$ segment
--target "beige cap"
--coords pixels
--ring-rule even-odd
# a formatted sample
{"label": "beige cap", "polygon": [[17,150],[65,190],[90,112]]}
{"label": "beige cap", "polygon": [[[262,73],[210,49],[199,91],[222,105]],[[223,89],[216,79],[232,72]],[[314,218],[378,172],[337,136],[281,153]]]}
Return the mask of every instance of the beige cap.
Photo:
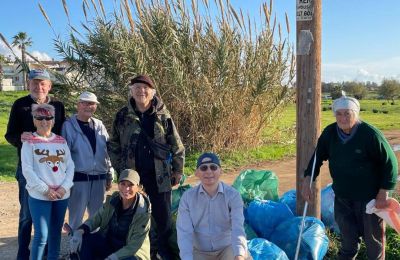
{"label": "beige cap", "polygon": [[98,99],[97,101],[97,97],[94,93],[86,91],[82,93],[81,94],[78,99],[80,101],[93,102],[99,104]]}
{"label": "beige cap", "polygon": [[118,182],[120,182],[125,180],[129,181],[133,184],[138,185],[140,182],[140,177],[138,173],[134,170],[130,169],[126,169],[122,171],[119,177]]}

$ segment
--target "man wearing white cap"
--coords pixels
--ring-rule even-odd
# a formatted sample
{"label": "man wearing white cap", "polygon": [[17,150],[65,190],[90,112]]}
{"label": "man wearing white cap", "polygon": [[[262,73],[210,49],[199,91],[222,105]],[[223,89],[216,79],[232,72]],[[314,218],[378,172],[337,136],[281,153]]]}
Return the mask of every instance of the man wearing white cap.
{"label": "man wearing white cap", "polygon": [[[375,208],[384,208],[388,206],[388,193],[395,188],[398,169],[397,160],[394,153],[386,139],[378,129],[359,119],[360,105],[356,99],[344,95],[333,102],[332,108],[337,121],[326,127],[318,140],[316,151],[316,159],[314,180],[318,176],[320,168],[324,160],[329,160],[329,168],[333,183],[332,187],[335,193],[334,213],[342,238],[341,247],[338,255],[340,259],[356,259],[362,236],[366,246],[368,259],[385,259],[385,230],[383,221],[374,214],[366,214],[366,205],[372,198],[376,200]],[[314,156],[310,161],[305,173],[305,178],[302,189],[302,194],[305,200],[310,202],[312,191],[309,187]]]}
{"label": "man wearing white cap", "polygon": [[75,164],[74,185],[72,189],[68,207],[69,211],[69,223],[74,230],[81,224],[86,207],[90,217],[102,206],[104,198],[105,191],[111,189],[112,175],[110,172],[111,165],[106,146],[109,136],[105,127],[101,121],[93,117],[99,103],[95,94],[85,91],[79,96],[77,106],[77,113],[68,119],[64,124],[62,130],[62,136],[66,139],[71,152],[72,158]]}

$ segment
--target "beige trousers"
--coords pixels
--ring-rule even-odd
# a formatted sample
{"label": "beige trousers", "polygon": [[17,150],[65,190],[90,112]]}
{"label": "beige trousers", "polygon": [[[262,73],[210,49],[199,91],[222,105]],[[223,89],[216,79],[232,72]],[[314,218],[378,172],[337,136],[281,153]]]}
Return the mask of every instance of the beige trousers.
{"label": "beige trousers", "polygon": [[[193,260],[234,260],[234,258],[233,251],[231,246],[228,246],[220,250],[210,252],[200,251],[194,248],[193,255]],[[247,252],[247,257],[244,258],[247,260],[252,260],[252,258],[250,252]]]}

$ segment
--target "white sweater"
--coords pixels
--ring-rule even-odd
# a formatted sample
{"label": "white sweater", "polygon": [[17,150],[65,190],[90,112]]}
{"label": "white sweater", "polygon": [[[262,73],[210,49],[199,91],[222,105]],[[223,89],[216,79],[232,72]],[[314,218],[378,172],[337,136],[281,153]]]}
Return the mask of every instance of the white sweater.
{"label": "white sweater", "polygon": [[23,141],[21,153],[22,172],[27,182],[26,188],[30,196],[36,199],[43,200],[49,200],[46,194],[49,188],[56,189],[61,186],[66,190],[66,192],[62,199],[67,199],[70,195],[70,190],[73,185],[74,165],[70,153],[70,151],[64,138],[52,133],[49,138],[42,137],[34,133],[32,137]]}

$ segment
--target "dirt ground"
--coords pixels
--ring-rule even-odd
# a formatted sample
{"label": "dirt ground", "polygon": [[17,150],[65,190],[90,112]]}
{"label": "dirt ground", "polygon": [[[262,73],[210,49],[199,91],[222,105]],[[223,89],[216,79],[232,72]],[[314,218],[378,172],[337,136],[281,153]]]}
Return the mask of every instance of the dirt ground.
{"label": "dirt ground", "polygon": [[[17,182],[8,183],[0,182],[0,245],[1,259],[5,260],[10,259],[15,259],[16,255],[17,245],[18,215],[19,213],[18,192]],[[279,179],[279,193],[280,195],[291,189],[295,189],[296,183],[296,158],[287,158],[283,160],[270,162],[270,161],[245,166],[234,170],[230,172],[226,172],[221,176],[222,180],[231,185],[242,169],[261,169],[270,170],[276,173]],[[400,162],[400,130],[384,131],[386,137],[392,146],[397,150],[396,153],[398,159]],[[327,184],[331,182],[328,169],[325,163],[321,170],[321,188],[325,187]],[[196,177],[188,177],[186,183],[194,184],[197,183]],[[396,190],[400,191],[399,186]]]}

